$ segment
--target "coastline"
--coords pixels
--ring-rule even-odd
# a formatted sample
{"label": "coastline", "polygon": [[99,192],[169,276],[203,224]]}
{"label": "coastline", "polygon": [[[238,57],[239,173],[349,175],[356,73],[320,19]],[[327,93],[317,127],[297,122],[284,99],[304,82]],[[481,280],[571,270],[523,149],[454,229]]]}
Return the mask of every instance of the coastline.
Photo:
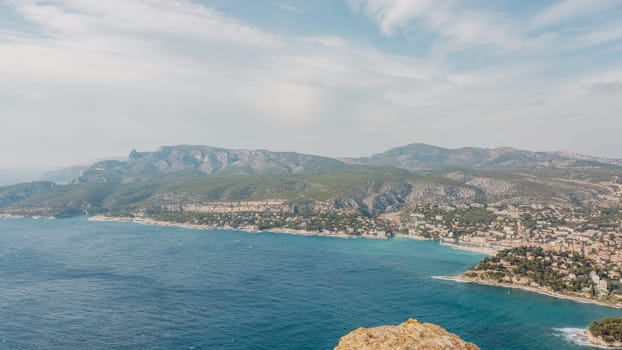
{"label": "coastline", "polygon": [[456,244],[440,240],[439,244],[443,246],[455,249],[483,254],[483,255],[494,256],[497,254],[498,250],[491,247],[468,245]]}
{"label": "coastline", "polygon": [[27,218],[24,216],[9,214],[0,213],[0,219],[22,219]]}
{"label": "coastline", "polygon": [[545,295],[556,298],[569,300],[581,303],[592,304],[619,309],[622,309],[622,304],[613,304],[587,298],[559,293],[555,292],[539,287],[526,286],[513,284],[495,282],[471,279],[460,275],[458,276],[433,276],[434,279],[465,283],[470,283],[489,286],[509,288],[522,290]]}
{"label": "coastline", "polygon": [[53,216],[36,216],[18,215],[12,214],[0,213],[0,219],[29,219],[38,220],[42,219],[47,220],[52,220],[57,218]]}
{"label": "coastline", "polygon": [[457,250],[467,251],[490,256],[495,256],[500,249],[493,248],[488,246],[468,245],[461,244],[440,240],[433,238],[429,238],[422,236],[402,234],[397,234],[392,238],[397,238],[410,239],[420,241],[436,241],[442,246]]}
{"label": "coastline", "polygon": [[[88,218],[89,221],[116,222],[124,222],[137,223],[146,225],[176,227],[206,230],[239,230],[254,233],[264,232],[288,234],[306,236],[334,237],[351,239],[356,238],[381,239],[385,240],[390,238],[364,234],[360,235],[353,235],[341,232],[321,232],[296,229],[278,228],[277,227],[264,230],[260,230],[255,226],[234,227],[228,226],[214,226],[156,220],[150,218],[140,217],[114,217],[102,215],[93,215]],[[410,239],[420,241],[438,241],[439,245],[453,249],[472,252],[484,255],[494,256],[499,250],[489,247],[454,244],[449,242],[417,236],[398,234],[392,238],[399,238]]]}
{"label": "coastline", "polygon": [[[110,222],[120,222],[135,223],[154,226],[177,227],[204,230],[238,230],[253,233],[265,232],[309,236],[333,237],[350,239],[355,238],[380,239],[390,239],[390,237],[380,237],[373,235],[364,234],[360,235],[353,235],[342,232],[325,232],[311,231],[296,229],[278,228],[276,227],[265,230],[261,230],[256,226],[251,225],[242,227],[220,226],[214,226],[186,223],[182,223],[158,220],[145,217],[125,217],[109,216],[98,214],[87,217],[89,221]],[[472,252],[485,255],[492,256],[496,255],[497,249],[490,247],[457,244],[445,241],[419,236],[396,234],[393,238],[399,238],[416,240],[421,241],[436,241],[442,246],[453,249]],[[35,219],[55,219],[55,217],[46,217],[19,215],[0,213],[0,219],[24,219],[28,218]]]}
{"label": "coastline", "polygon": [[178,227],[203,230],[238,230],[253,233],[259,233],[263,232],[287,234],[307,236],[316,236],[329,237],[346,238],[350,239],[355,238],[382,239],[386,239],[388,238],[371,235],[353,235],[337,232],[321,232],[281,228],[272,228],[265,230],[260,230],[255,226],[234,227],[226,226],[214,226],[195,224],[164,221],[141,217],[136,217],[132,218],[128,217],[113,217],[101,215],[95,215],[88,218],[89,221],[112,222],[122,222],[137,223],[147,225],[155,226]]}
{"label": "coastline", "polygon": [[431,241],[436,239],[415,235],[401,234],[395,234],[393,238],[397,238],[410,239],[420,241]]}
{"label": "coastline", "polygon": [[592,334],[589,330],[585,330],[581,332],[578,334],[582,337],[589,343],[593,346],[604,349],[622,349],[622,343],[618,342],[611,344],[606,342],[602,339],[593,335]]}

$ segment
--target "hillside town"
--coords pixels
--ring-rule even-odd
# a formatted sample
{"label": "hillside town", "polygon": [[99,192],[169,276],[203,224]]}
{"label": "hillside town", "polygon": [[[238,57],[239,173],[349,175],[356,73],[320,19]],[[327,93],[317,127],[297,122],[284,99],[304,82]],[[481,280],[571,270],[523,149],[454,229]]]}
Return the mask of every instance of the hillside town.
{"label": "hillside town", "polygon": [[570,252],[604,264],[611,262],[622,264],[622,215],[618,208],[579,208],[532,205],[523,206],[481,207],[417,207],[397,215],[388,215],[397,227],[397,232],[403,233],[407,236],[436,239],[464,248],[482,248],[492,250],[498,250],[522,246],[538,247],[557,252]]}
{"label": "hillside town", "polygon": [[610,263],[622,264],[622,211],[616,207],[580,207],[533,204],[519,205],[494,205],[486,206],[478,204],[453,206],[445,205],[420,204],[397,212],[373,216],[362,215],[353,209],[336,209],[332,206],[319,203],[294,204],[285,201],[268,200],[241,202],[220,202],[166,206],[125,215],[142,216],[164,221],[192,224],[208,227],[235,228],[248,228],[258,230],[281,230],[332,235],[359,236],[383,238],[402,237],[417,239],[436,240],[456,248],[492,253],[505,249],[523,246],[538,247],[547,250],[576,254],[604,265]]}
{"label": "hillside town", "polygon": [[572,252],[565,251],[559,252],[536,247],[523,246],[500,251],[494,257],[486,257],[478,264],[459,276],[446,278],[449,279],[482,284],[495,285],[524,289],[554,296],[594,302],[606,305],[622,307],[622,284],[619,264],[612,262],[605,264]]}

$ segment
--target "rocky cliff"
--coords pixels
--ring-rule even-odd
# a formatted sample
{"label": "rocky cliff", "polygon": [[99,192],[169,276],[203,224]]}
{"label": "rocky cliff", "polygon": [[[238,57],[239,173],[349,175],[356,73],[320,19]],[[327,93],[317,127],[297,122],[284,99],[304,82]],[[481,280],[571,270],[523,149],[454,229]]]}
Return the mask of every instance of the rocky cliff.
{"label": "rocky cliff", "polygon": [[466,342],[456,335],[448,332],[441,327],[430,323],[421,323],[414,319],[410,319],[405,322],[396,326],[383,326],[372,328],[360,328],[342,337],[338,345],[334,350],[475,350],[480,349],[476,345]]}

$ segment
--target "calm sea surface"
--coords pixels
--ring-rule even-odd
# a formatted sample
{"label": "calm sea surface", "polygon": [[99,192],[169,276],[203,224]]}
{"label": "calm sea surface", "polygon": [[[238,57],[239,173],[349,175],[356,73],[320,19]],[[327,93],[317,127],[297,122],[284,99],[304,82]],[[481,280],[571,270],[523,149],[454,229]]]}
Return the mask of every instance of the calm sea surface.
{"label": "calm sea surface", "polygon": [[458,274],[479,260],[481,255],[449,249],[432,242],[421,242],[404,239],[382,240],[311,237],[266,233],[255,234],[238,231],[207,231],[123,223],[99,223],[80,218],[56,220],[0,220],[0,349],[333,349],[341,336],[358,327],[400,323],[410,317],[440,325],[485,349],[589,349],[575,343],[567,335],[570,328],[585,327],[591,319],[622,315],[619,310],[561,300],[521,291],[436,280],[430,276]]}

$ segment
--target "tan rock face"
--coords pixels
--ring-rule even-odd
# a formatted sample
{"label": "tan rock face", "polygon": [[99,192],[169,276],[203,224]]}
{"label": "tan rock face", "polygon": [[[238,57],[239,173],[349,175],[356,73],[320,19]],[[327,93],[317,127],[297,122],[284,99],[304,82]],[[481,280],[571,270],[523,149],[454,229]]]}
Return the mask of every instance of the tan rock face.
{"label": "tan rock face", "polygon": [[421,323],[414,319],[410,319],[405,322],[397,326],[383,326],[372,328],[360,328],[342,337],[338,345],[334,350],[455,350],[480,350],[477,346],[468,342],[438,326],[430,323]]}

